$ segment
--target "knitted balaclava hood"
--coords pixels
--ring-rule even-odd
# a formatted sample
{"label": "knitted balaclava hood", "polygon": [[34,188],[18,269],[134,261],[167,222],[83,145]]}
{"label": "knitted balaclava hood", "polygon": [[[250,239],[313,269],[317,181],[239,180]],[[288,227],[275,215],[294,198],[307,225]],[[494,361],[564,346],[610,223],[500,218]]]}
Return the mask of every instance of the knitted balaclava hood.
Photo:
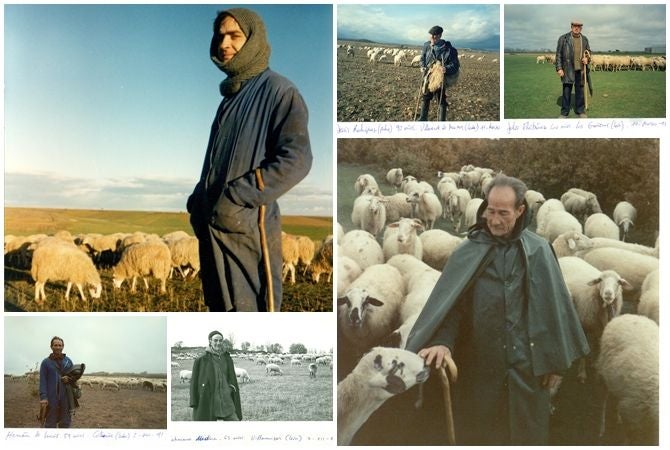
{"label": "knitted balaclava hood", "polygon": [[[237,93],[245,82],[264,71],[268,66],[271,49],[267,39],[265,26],[261,18],[253,11],[243,8],[233,8],[219,13],[214,23],[213,36],[210,47],[210,56],[214,64],[229,76],[220,85],[221,94],[228,97]],[[218,59],[218,50],[222,37],[219,32],[222,21],[227,16],[233,17],[238,23],[247,40],[238,53],[226,63]]]}

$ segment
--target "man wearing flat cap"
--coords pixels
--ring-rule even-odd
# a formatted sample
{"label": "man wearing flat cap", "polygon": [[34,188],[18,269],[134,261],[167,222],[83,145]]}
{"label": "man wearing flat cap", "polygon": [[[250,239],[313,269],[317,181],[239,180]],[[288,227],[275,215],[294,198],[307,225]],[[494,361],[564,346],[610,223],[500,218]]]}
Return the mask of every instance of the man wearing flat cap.
{"label": "man wearing flat cap", "polygon": [[238,421],[242,420],[241,404],[238,384],[232,359],[229,353],[223,349],[223,335],[216,330],[209,333],[209,345],[204,354],[198,357],[194,362],[190,387],[190,397],[189,406],[193,408],[193,421]]}
{"label": "man wearing flat cap", "polygon": [[583,71],[587,71],[588,78],[588,68],[589,56],[591,51],[588,39],[582,33],[582,29],[583,25],[582,21],[574,19],[571,23],[571,31],[559,37],[557,46],[555,67],[558,75],[561,79],[563,87],[561,111],[559,118],[567,118],[570,110],[572,88],[574,84],[575,95],[574,110],[579,118],[586,118],[584,92],[584,76]]}
{"label": "man wearing flat cap", "polygon": [[219,13],[215,19],[209,57],[228,77],[220,84],[220,92],[223,97],[213,122],[200,179],[187,203],[191,224],[198,239],[204,300],[210,311],[279,311],[282,293],[281,222],[277,199],[304,178],[311,168],[312,156],[308,131],[308,111],[303,99],[294,84],[268,67],[271,50],[263,21],[256,13],[244,8],[233,8]]}
{"label": "man wearing flat cap", "polygon": [[[442,39],[443,28],[437,25],[432,27],[428,30],[430,40],[424,43],[422,50],[420,62],[421,70],[424,76],[421,90],[422,102],[421,111],[418,120],[423,121],[428,120],[428,116],[430,103],[433,98],[437,97],[439,110],[438,117],[441,122],[447,120],[447,113],[448,105],[447,101],[446,88],[454,84],[458,78],[459,63],[457,50],[452,46],[450,42]],[[435,64],[441,64],[442,67],[443,79],[433,92],[428,88],[427,75],[431,68]]]}

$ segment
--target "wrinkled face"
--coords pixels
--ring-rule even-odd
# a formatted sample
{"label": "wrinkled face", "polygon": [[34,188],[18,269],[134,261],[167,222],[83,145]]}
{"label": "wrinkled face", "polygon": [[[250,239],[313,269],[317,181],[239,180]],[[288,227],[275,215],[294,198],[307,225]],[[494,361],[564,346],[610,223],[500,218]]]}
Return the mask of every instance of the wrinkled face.
{"label": "wrinkled face", "polygon": [[64,344],[62,340],[56,339],[52,341],[51,348],[51,349],[53,353],[57,355],[62,353],[63,352]]}
{"label": "wrinkled face", "polygon": [[581,33],[583,25],[579,24],[571,24],[571,30],[574,35],[578,35]]}
{"label": "wrinkled face", "polygon": [[216,334],[211,337],[209,341],[211,346],[214,351],[219,352],[222,350],[223,344],[223,338],[220,334]]}
{"label": "wrinkled face", "polygon": [[239,52],[246,42],[247,38],[241,29],[238,22],[231,16],[226,16],[221,23],[219,31],[221,39],[218,51],[218,58],[225,63],[229,61]]}
{"label": "wrinkled face", "polygon": [[441,39],[442,34],[431,34],[430,37],[430,41],[431,45],[433,45],[438,41]]}
{"label": "wrinkled face", "polygon": [[506,238],[511,235],[517,220],[522,214],[525,208],[523,204],[518,207],[515,206],[516,199],[513,188],[507,186],[496,186],[489,191],[488,198],[488,205],[484,215],[486,219],[489,230],[493,236]]}

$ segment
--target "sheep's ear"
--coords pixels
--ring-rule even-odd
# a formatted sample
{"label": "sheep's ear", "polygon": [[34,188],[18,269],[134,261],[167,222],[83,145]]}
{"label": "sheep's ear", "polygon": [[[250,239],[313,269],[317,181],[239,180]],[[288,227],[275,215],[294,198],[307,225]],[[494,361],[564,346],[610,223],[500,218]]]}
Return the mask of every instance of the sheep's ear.
{"label": "sheep's ear", "polygon": [[345,304],[348,305],[350,304],[350,300],[345,296],[346,297],[341,297],[337,299],[337,302],[338,306],[345,305]]}
{"label": "sheep's ear", "polygon": [[369,304],[373,306],[383,306],[384,304],[385,303],[375,298],[371,297],[368,296],[365,301],[364,303],[367,304]]}
{"label": "sheep's ear", "polygon": [[619,279],[619,284],[621,285],[624,290],[630,291],[634,289],[634,287],[626,280],[622,278]]}
{"label": "sheep's ear", "polygon": [[574,250],[576,247],[576,243],[574,239],[570,238],[568,240],[568,247],[572,250]]}
{"label": "sheep's ear", "polygon": [[422,230],[424,229],[422,221],[419,219],[413,219],[414,222],[412,226],[418,230]]}
{"label": "sheep's ear", "polygon": [[393,222],[395,223],[388,224],[387,227],[390,228],[398,228],[399,226],[399,222]]}
{"label": "sheep's ear", "polygon": [[597,284],[601,282],[603,278],[599,277],[595,279],[588,282],[587,284],[588,286],[592,286]]}
{"label": "sheep's ear", "polygon": [[383,355],[379,354],[375,357],[374,362],[374,368],[379,371],[381,371],[383,368],[382,360],[382,356]]}

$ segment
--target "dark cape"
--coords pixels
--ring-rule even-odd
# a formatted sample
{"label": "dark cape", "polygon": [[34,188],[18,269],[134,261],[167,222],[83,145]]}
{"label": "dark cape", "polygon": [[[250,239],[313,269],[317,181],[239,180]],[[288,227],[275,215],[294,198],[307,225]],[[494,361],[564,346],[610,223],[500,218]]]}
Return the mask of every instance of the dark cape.
{"label": "dark cape", "polygon": [[[312,158],[307,126],[308,120],[307,108],[297,88],[288,80],[267,68],[260,74],[245,82],[236,94],[222,100],[213,124],[200,180],[187,203],[193,229],[200,242],[201,276],[205,301],[211,311],[268,311],[267,299],[268,287],[259,230],[259,206],[266,205],[265,220],[275,306],[275,310],[279,312],[282,292],[281,275],[282,268],[280,211],[276,200],[304,178],[311,168]],[[264,186],[259,185],[257,168]]]}
{"label": "dark cape", "polygon": [[[220,357],[225,367],[223,375],[224,380],[217,380],[215,364],[219,364],[211,352],[207,352],[195,360],[192,371],[189,406],[193,408],[193,421],[213,421],[218,419],[214,411],[228,408],[233,409],[239,420],[242,420],[241,401],[233,360],[228,352],[222,352]],[[224,392],[229,398],[214,399],[214,392]],[[222,381],[228,389],[217,388],[217,381]]]}
{"label": "dark cape", "polygon": [[573,361],[588,353],[588,346],[552,248],[544,239],[526,229],[531,215],[526,213],[518,219],[511,238],[503,239],[491,236],[481,215],[487,206],[485,201],[478,212],[479,222],[469,230],[468,238],[453,253],[408,338],[406,349],[416,352],[423,348],[439,344],[446,345],[451,349],[459,371],[459,380],[454,386],[454,409],[457,444],[547,444],[550,407],[548,390],[540,386],[540,376],[547,374],[560,374],[567,370]]}

